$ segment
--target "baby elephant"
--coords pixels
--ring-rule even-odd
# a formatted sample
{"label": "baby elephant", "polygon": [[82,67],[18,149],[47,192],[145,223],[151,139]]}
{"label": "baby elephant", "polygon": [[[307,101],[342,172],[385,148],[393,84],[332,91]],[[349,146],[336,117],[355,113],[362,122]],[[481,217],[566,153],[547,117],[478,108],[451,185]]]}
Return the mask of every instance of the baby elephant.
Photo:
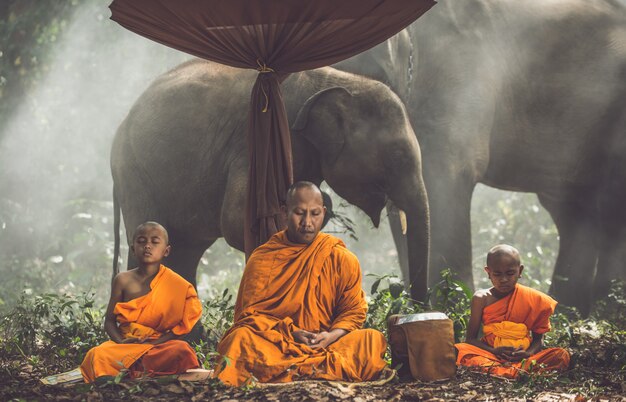
{"label": "baby elephant", "polygon": [[[169,231],[172,250],[165,263],[194,284],[197,265],[203,253],[217,238],[222,237],[233,247],[243,250],[243,224],[248,168],[248,154],[246,142],[247,119],[251,89],[257,72],[237,69],[201,60],[195,60],[181,65],[156,79],[137,101],[118,130],[112,147],[111,164],[116,202],[121,208],[128,234],[140,223],[150,220],[162,223]],[[429,221],[427,197],[422,177],[420,149],[403,105],[397,96],[382,83],[328,67],[290,75],[281,86],[291,128],[295,180],[307,180],[318,184],[324,181],[339,195],[365,212],[377,227],[382,209],[389,200],[405,214],[409,262],[409,281],[413,298],[424,299],[426,293],[429,238]]]}

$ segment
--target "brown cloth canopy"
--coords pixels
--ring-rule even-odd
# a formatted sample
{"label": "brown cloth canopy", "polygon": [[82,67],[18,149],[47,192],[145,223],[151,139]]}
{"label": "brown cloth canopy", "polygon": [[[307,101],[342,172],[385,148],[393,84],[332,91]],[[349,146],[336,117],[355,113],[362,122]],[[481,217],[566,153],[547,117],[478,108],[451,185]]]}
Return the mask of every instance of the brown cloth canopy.
{"label": "brown cloth canopy", "polygon": [[111,19],[130,30],[155,41],[199,57],[235,67],[257,69],[259,73],[252,89],[248,136],[249,170],[245,236],[245,250],[248,257],[255,248],[285,226],[279,208],[284,203],[286,191],[293,181],[292,160],[289,126],[279,83],[290,73],[330,65],[357,54],[382,42],[410,24],[434,5],[435,0],[114,0],[110,6],[112,13]]}

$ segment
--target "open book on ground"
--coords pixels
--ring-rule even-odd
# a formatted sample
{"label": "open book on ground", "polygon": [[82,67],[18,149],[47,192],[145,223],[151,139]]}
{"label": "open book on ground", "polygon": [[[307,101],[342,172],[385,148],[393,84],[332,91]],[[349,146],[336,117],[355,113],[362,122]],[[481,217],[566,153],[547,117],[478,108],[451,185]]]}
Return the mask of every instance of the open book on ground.
{"label": "open book on ground", "polygon": [[[82,382],[83,378],[80,369],[77,368],[70,371],[53,375],[40,379],[43,384],[48,385],[68,384],[78,382]],[[213,375],[213,370],[197,369],[189,369],[184,373],[177,376],[176,379],[183,381],[202,381],[212,377]]]}
{"label": "open book on ground", "polygon": [[84,381],[79,367],[74,369],[63,373],[53,375],[40,379],[43,384],[50,385],[54,385],[66,383],[71,383]]}

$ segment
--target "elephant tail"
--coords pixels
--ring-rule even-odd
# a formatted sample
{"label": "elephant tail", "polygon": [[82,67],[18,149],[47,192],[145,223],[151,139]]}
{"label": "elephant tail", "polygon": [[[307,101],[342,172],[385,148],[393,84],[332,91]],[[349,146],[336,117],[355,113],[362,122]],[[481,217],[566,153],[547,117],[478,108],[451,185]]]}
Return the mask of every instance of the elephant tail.
{"label": "elephant tail", "polygon": [[113,279],[119,272],[119,267],[120,241],[120,230],[121,210],[115,185],[114,183],[113,190],[113,198],[114,220],[114,246],[113,269]]}

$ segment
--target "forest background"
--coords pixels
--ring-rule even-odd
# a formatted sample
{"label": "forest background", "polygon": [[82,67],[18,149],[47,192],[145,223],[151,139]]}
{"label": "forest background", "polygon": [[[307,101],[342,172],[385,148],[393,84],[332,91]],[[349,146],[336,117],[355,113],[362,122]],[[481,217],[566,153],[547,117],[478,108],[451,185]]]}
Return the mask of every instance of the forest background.
{"label": "forest background", "polygon": [[[98,302],[106,302],[112,262],[113,237],[112,182],[109,165],[110,146],[117,128],[136,99],[157,76],[191,57],[132,34],[108,19],[107,2],[100,0],[71,0],[49,1],[2,1],[0,8],[0,254],[0,311],[8,309],[23,292],[35,294],[50,292],[73,293],[94,290]],[[548,289],[558,246],[558,233],[548,214],[540,205],[535,195],[507,192],[479,186],[474,195],[472,209],[474,267],[477,287],[488,285],[482,270],[487,249],[500,242],[513,244],[521,250],[530,280],[528,284],[544,291]],[[347,219],[334,221],[325,229],[340,236],[360,259],[365,274],[400,274],[396,253],[384,210],[379,229],[375,229],[365,214],[335,196],[335,211]],[[244,255],[221,240],[207,251],[198,270],[198,284],[201,298],[219,294],[226,288],[236,292]],[[366,276],[366,289],[376,279]],[[123,248],[122,257],[124,261],[128,248]]]}
{"label": "forest background", "polygon": [[[113,254],[113,219],[112,182],[109,165],[110,146],[116,129],[139,96],[157,76],[192,57],[139,37],[109,21],[108,0],[3,0],[0,4],[0,313],[0,333],[0,378],[10,379],[17,389],[21,380],[73,368],[87,349],[103,339],[102,310],[109,296]],[[489,286],[483,267],[487,250],[496,243],[511,243],[521,251],[525,269],[522,283],[547,292],[558,250],[558,233],[548,213],[541,207],[535,195],[501,191],[478,185],[472,201],[473,268],[476,288]],[[383,328],[387,314],[414,309],[402,289],[397,256],[384,210],[379,229],[375,229],[365,214],[334,195],[335,212],[339,215],[325,230],[341,237],[360,259],[370,306],[368,325]],[[589,351],[593,365],[618,373],[603,389],[596,378],[582,376],[576,392],[593,396],[595,391],[625,392],[624,372],[626,359],[625,332],[626,296],[618,283],[609,297],[611,315],[583,320],[567,308],[556,316],[556,330],[551,340],[567,346],[594,344],[603,352]],[[244,264],[244,255],[220,240],[203,255],[198,271],[198,292],[205,306],[206,343],[196,348],[205,365],[209,366],[214,344],[232,319],[232,305]],[[467,319],[469,296],[467,285],[457,282],[451,272],[436,290],[445,302],[440,307],[457,320],[457,338],[462,339],[463,322]],[[128,249],[122,241],[122,265]]]}

